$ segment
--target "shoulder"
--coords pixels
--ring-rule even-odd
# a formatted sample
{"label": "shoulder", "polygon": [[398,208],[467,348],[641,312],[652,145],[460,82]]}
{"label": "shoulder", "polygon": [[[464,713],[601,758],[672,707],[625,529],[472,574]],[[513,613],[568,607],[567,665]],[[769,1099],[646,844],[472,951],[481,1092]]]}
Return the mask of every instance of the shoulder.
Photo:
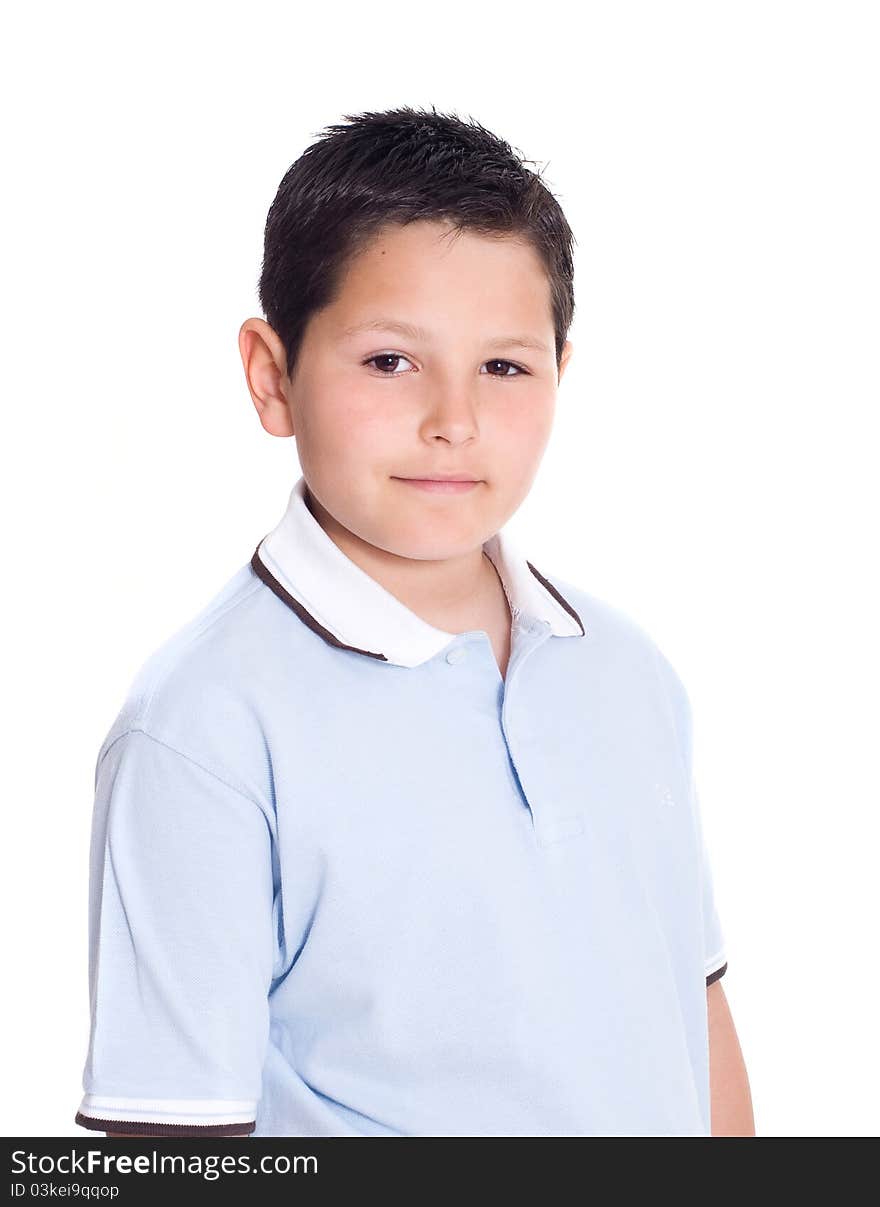
{"label": "shoulder", "polygon": [[545,577],[559,594],[577,613],[584,627],[588,644],[600,649],[613,649],[619,653],[627,649],[636,655],[666,658],[645,621],[627,609],[598,594],[592,593],[554,573],[545,573]]}
{"label": "shoulder", "polygon": [[[178,750],[213,764],[249,754],[258,758],[262,740],[258,690],[278,649],[279,627],[286,618],[279,612],[273,597],[248,564],[236,571],[198,612],[177,629],[146,657],[135,673],[117,715],[103,741],[98,754],[98,766],[114,742],[128,732],[140,730]],[[290,640],[289,624],[283,638]]]}
{"label": "shoulder", "polygon": [[585,630],[585,636],[580,645],[592,673],[611,678],[635,690],[657,694],[663,706],[673,709],[677,728],[685,730],[690,726],[690,703],[682,678],[651,630],[648,622],[628,609],[598,594],[592,593],[554,573],[548,573],[544,576],[576,612]]}

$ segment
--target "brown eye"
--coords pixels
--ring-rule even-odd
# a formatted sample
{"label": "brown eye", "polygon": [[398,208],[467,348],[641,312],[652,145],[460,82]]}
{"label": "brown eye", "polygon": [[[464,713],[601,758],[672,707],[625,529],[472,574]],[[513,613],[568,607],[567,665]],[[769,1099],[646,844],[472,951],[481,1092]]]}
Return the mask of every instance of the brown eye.
{"label": "brown eye", "polygon": [[397,362],[408,360],[400,354],[378,354],[363,362],[365,365],[374,364],[381,375],[389,376],[402,375],[393,371],[393,366],[389,366],[386,362]]}
{"label": "brown eye", "polygon": [[521,375],[525,372],[521,367],[509,361],[500,359],[494,359],[485,363],[491,366],[503,366],[507,368],[514,368],[517,373],[511,374],[504,372],[498,373],[492,372],[487,375],[503,377]]}

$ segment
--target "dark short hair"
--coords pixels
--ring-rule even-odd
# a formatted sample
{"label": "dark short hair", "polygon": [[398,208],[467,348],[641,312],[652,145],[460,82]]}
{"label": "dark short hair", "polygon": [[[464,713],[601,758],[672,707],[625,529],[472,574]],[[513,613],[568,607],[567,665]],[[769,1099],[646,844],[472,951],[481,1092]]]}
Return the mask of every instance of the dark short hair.
{"label": "dark short hair", "polygon": [[344,116],[347,124],[329,124],[285,173],[267,215],[258,295],[266,319],[282,341],[291,374],[310,317],[334,301],[348,260],[363,249],[383,226],[421,220],[446,220],[458,231],[466,229],[488,237],[518,237],[532,246],[546,268],[549,281],[558,370],[574,311],[572,232],[558,202],[542,181],[508,143],[473,120],[467,122],[453,114],[440,113],[406,107]]}

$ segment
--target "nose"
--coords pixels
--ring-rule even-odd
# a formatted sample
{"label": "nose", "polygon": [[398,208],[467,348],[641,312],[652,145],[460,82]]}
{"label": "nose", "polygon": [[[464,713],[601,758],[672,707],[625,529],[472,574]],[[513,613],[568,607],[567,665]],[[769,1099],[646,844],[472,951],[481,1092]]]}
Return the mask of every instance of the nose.
{"label": "nose", "polygon": [[429,409],[422,422],[422,435],[427,439],[443,439],[453,444],[459,444],[476,437],[479,433],[477,409],[473,399],[468,396],[467,390],[460,387],[443,391],[435,395]]}

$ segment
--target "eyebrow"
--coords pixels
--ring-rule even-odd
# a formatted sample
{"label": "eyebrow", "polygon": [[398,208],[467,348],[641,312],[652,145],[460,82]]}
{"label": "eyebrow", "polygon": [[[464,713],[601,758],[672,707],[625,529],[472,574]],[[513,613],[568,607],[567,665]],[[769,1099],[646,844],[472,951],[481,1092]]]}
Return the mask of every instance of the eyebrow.
{"label": "eyebrow", "polygon": [[[367,331],[381,330],[394,332],[415,340],[430,341],[430,334],[424,329],[406,322],[388,318],[378,317],[342,329],[342,337],[349,337]],[[547,344],[534,336],[528,335],[511,335],[490,339],[485,346],[491,348],[518,347],[543,352],[550,352]]]}

